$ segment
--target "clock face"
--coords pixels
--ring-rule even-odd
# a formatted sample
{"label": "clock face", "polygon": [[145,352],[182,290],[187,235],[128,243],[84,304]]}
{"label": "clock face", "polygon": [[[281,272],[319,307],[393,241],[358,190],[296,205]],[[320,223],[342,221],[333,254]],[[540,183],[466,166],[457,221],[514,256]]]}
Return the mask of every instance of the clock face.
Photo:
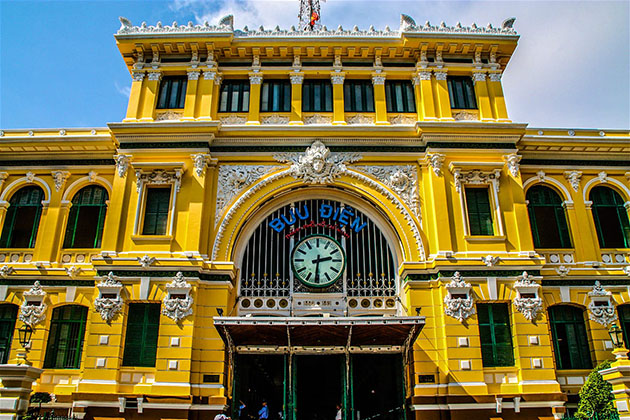
{"label": "clock face", "polygon": [[327,287],[331,285],[342,276],[345,266],[345,254],[341,246],[337,241],[330,237],[325,235],[316,234],[304,238],[297,243],[294,248],[291,255],[291,263],[295,276],[304,284],[310,287],[320,288]]}

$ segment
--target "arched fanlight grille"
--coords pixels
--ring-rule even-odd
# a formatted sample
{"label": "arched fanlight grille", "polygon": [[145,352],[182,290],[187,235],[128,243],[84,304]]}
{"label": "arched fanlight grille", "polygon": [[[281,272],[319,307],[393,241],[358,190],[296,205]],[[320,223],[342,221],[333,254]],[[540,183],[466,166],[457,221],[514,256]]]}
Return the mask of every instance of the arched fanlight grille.
{"label": "arched fanlight grille", "polygon": [[376,224],[364,214],[355,208],[337,201],[321,199],[313,199],[296,202],[281,208],[268,215],[253,232],[245,249],[241,263],[241,279],[240,292],[241,296],[289,296],[291,292],[305,292],[312,291],[293,278],[291,271],[290,256],[293,245],[305,237],[314,234],[324,234],[330,236],[339,242],[345,250],[347,261],[343,281],[338,281],[335,285],[317,292],[344,292],[349,296],[394,296],[396,292],[396,271],[392,252],[385,237]]}

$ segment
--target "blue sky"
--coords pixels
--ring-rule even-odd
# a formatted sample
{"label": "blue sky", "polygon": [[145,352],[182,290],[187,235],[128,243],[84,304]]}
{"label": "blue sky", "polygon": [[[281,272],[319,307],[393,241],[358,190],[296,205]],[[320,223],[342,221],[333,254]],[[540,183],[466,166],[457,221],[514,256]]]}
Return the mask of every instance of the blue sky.
{"label": "blue sky", "polygon": [[[110,122],[121,121],[124,116],[131,78],[116,47],[113,35],[120,26],[117,16],[125,16],[137,25],[144,21],[150,24],[194,21],[215,23],[223,14],[234,13],[236,28],[280,25],[285,29],[297,23],[299,0],[256,0],[82,1],[43,1],[0,0],[0,128],[101,127]],[[367,26],[398,28],[400,13],[409,14],[419,23],[472,24],[485,25],[489,22],[496,26],[509,16],[517,17],[515,28],[521,36],[517,50],[504,75],[503,82],[510,116],[515,121],[528,123],[534,127],[603,128],[630,128],[630,1],[461,1],[329,0],[322,4],[322,22],[329,27]]]}

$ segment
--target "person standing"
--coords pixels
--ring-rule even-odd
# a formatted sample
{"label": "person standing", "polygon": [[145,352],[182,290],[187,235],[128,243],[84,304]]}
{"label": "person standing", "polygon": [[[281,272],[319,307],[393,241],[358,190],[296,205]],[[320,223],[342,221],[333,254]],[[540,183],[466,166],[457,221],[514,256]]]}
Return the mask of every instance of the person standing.
{"label": "person standing", "polygon": [[336,405],[337,411],[336,415],[335,420],[342,420],[343,415],[342,414],[342,408],[341,404],[338,404]]}
{"label": "person standing", "polygon": [[260,420],[268,420],[269,411],[266,400],[265,402],[264,400],[262,403],[262,406],[258,413],[259,419]]}
{"label": "person standing", "polygon": [[244,420],[248,418],[247,411],[247,407],[245,403],[241,400],[239,401],[238,414],[239,420]]}

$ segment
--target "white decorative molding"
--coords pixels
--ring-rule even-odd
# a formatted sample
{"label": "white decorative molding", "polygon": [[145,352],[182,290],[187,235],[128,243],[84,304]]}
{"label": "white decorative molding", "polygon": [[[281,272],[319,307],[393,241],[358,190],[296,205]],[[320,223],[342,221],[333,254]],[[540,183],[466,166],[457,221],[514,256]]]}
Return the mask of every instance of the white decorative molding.
{"label": "white decorative molding", "polygon": [[447,79],[447,75],[448,73],[446,69],[435,69],[434,72],[435,77],[437,81],[446,81]]}
{"label": "white decorative molding", "polygon": [[479,120],[479,116],[478,113],[469,111],[459,111],[452,114],[453,119],[457,121],[475,121]]}
{"label": "white decorative molding", "polygon": [[374,124],[374,117],[369,115],[361,114],[363,113],[359,113],[354,115],[346,120],[348,124],[353,125],[362,125],[360,124],[367,125]]}
{"label": "white decorative molding", "polygon": [[471,292],[472,286],[461,277],[460,272],[455,272],[449,284],[446,285],[447,291],[447,295],[444,299],[445,311],[446,315],[450,316],[461,322],[463,322],[475,313],[474,302]]}
{"label": "white decorative molding", "polygon": [[72,267],[66,267],[65,270],[66,273],[69,277],[74,278],[79,275],[82,270],[81,267],[78,267],[74,265],[70,266]]}
{"label": "white decorative molding", "polygon": [[104,276],[100,282],[96,286],[99,291],[99,297],[95,299],[94,304],[95,310],[100,313],[102,319],[108,323],[109,323],[114,319],[116,315],[122,311],[123,305],[123,301],[121,297],[121,293],[123,286],[116,278],[112,271],[106,276]]}
{"label": "white decorative molding", "polygon": [[156,258],[154,257],[150,257],[147,255],[142,256],[144,257],[138,257],[137,259],[140,265],[144,268],[148,268],[156,262]]}
{"label": "white decorative molding", "polygon": [[445,159],[445,155],[441,153],[435,153],[431,154],[426,154],[426,161],[433,171],[435,175],[439,177],[443,175],[443,166]]}
{"label": "white decorative molding", "polygon": [[148,74],[148,80],[151,81],[160,81],[162,76],[162,73],[159,71],[149,71]]}
{"label": "white decorative molding", "polygon": [[249,76],[250,84],[254,85],[261,84],[262,84],[263,80],[263,74],[261,73],[250,73]]}
{"label": "white decorative molding", "polygon": [[622,269],[624,273],[628,276],[630,276],[630,265],[628,266],[623,267],[623,269]]}
{"label": "white decorative molding", "polygon": [[339,84],[343,85],[344,83],[345,77],[345,73],[341,72],[334,72],[332,73],[331,74],[331,82],[333,85],[337,85]]}
{"label": "white decorative molding", "polygon": [[229,125],[243,125],[247,122],[247,118],[243,116],[239,116],[234,114],[230,114],[230,115],[224,117],[220,117],[219,119],[222,124]]}
{"label": "white decorative molding", "polygon": [[393,125],[412,125],[416,123],[417,119],[417,118],[407,115],[403,114],[399,114],[394,116],[389,116],[388,119],[389,123]]}
{"label": "white decorative molding", "polygon": [[483,72],[476,71],[472,73],[472,76],[473,84],[475,84],[479,82],[485,82],[486,80],[486,74],[487,73]]}
{"label": "white decorative molding", "polygon": [[304,122],[308,125],[327,124],[331,124],[333,119],[329,116],[323,116],[317,113],[312,115],[305,118]]}
{"label": "white decorative molding", "polygon": [[498,168],[490,172],[474,169],[469,171],[463,172],[458,167],[453,170],[456,191],[461,194],[462,192],[462,184],[469,184],[475,185],[486,184],[491,184],[496,192],[497,194],[499,191],[499,180],[501,172]]}
{"label": "white decorative molding", "polygon": [[290,170],[291,176],[302,181],[307,184],[329,184],[334,182],[334,179],[347,171],[345,163],[349,163],[357,161],[361,159],[362,155],[358,153],[331,153],[329,149],[320,141],[316,141],[302,153],[282,153],[274,155],[275,160],[285,163],[292,163]]}
{"label": "white decorative molding", "polygon": [[517,295],[513,302],[517,310],[529,321],[535,321],[542,310],[543,306],[542,298],[539,296],[540,284],[535,282],[534,278],[524,271],[520,279],[515,282],[513,287],[517,291]]}
{"label": "white decorative molding", "polygon": [[561,265],[555,269],[558,274],[560,277],[564,277],[570,272],[570,268],[563,265]]}
{"label": "white decorative molding", "polygon": [[4,183],[8,177],[9,176],[8,172],[0,172],[0,190],[1,190],[4,184]]}
{"label": "white decorative molding", "polygon": [[39,281],[35,281],[34,285],[27,291],[23,293],[24,301],[20,308],[19,320],[32,327],[44,321],[46,316],[47,305],[43,301],[46,296],[46,292],[43,290]]}
{"label": "white decorative molding", "polygon": [[488,255],[486,256],[481,258],[482,261],[486,266],[491,267],[495,266],[500,260],[500,259],[501,258],[490,255]]}
{"label": "white decorative molding", "polygon": [[280,168],[276,166],[264,165],[220,165],[217,178],[218,181],[215,216],[215,226],[219,221],[226,206],[231,202],[234,197],[238,195],[244,190],[271,172]]}
{"label": "white decorative molding", "polygon": [[191,154],[191,158],[193,162],[194,169],[197,176],[200,177],[204,175],[207,167],[211,160],[211,155],[204,153],[199,153],[195,154]]}
{"label": "white decorative molding", "polygon": [[147,184],[152,185],[164,185],[171,184],[175,186],[175,191],[179,192],[181,185],[181,178],[184,170],[179,168],[171,171],[160,169],[156,169],[149,173],[144,172],[140,169],[136,169],[137,185],[138,194],[142,192],[143,185]]}
{"label": "white decorative molding", "polygon": [[432,76],[432,71],[427,69],[423,69],[423,70],[418,71],[416,76],[418,80],[417,79],[416,84],[420,84],[418,83],[423,80],[430,81]]}
{"label": "white decorative molding", "polygon": [[212,70],[208,71],[204,71],[203,74],[203,79],[206,80],[215,80],[218,74],[216,71]]}
{"label": "white decorative molding", "polygon": [[490,72],[489,74],[489,78],[491,82],[499,82],[501,81],[502,73],[500,72]]}
{"label": "white decorative molding", "polygon": [[266,125],[285,125],[289,123],[289,117],[287,116],[282,116],[278,114],[273,114],[269,116],[262,117],[261,122],[261,124]]}
{"label": "white decorative molding", "polygon": [[514,178],[518,177],[520,165],[519,164],[522,158],[522,157],[516,154],[510,154],[508,155],[504,155],[504,159],[506,162],[506,164],[510,173]]}
{"label": "white decorative molding", "polygon": [[0,275],[2,278],[6,278],[10,275],[15,271],[13,267],[6,265],[5,265],[0,268]]}
{"label": "white decorative molding", "polygon": [[60,129],[59,131],[59,135],[64,136],[66,135],[66,130],[64,129]]}
{"label": "white decorative molding", "polygon": [[188,70],[187,72],[188,80],[194,81],[198,80],[201,74],[201,70]]}
{"label": "white decorative molding", "polygon": [[124,177],[129,167],[129,165],[132,159],[132,155],[128,155],[121,154],[114,156],[114,157],[116,164],[117,172],[119,177]]}
{"label": "white decorative molding", "polygon": [[93,170],[88,173],[88,181],[92,183],[95,183],[97,179],[99,173]]}
{"label": "white decorative molding", "polygon": [[156,121],[171,121],[180,120],[183,116],[183,112],[167,111],[165,112],[161,112],[156,114],[155,122]]}
{"label": "white decorative molding", "polygon": [[572,171],[568,171],[564,172],[564,176],[569,182],[574,191],[577,192],[579,188],[582,175],[581,171],[574,170]]}
{"label": "white decorative molding", "polygon": [[373,85],[385,85],[386,75],[385,73],[375,73],[373,74],[372,75],[372,81]]}
{"label": "white decorative molding", "polygon": [[591,297],[591,301],[588,306],[589,314],[589,319],[598,323],[606,327],[615,322],[617,318],[615,307],[612,300],[612,293],[605,290],[599,281],[596,281],[592,291],[587,294]]}
{"label": "white decorative molding", "polygon": [[193,313],[193,298],[189,295],[192,287],[186,280],[182,272],[178,272],[170,283],[165,286],[168,292],[163,301],[162,314],[172,319],[176,322],[179,322],[186,317]]}
{"label": "white decorative molding", "polygon": [[[304,73],[291,73],[290,76],[290,83],[293,85],[298,84],[302,84],[304,79]],[[299,58],[299,56],[295,56],[298,58]]]}
{"label": "white decorative molding", "polygon": [[539,180],[537,181],[544,182],[546,179],[546,173],[541,168],[536,174],[537,176],[535,177]]}
{"label": "white decorative molding", "polygon": [[374,177],[384,184],[396,193],[405,204],[409,207],[416,218],[421,221],[417,183],[418,183],[418,177],[416,168],[411,165],[402,166],[384,165],[380,166],[374,165],[368,166],[352,166],[353,169],[370,175]]}
{"label": "white decorative molding", "polygon": [[35,173],[31,171],[28,171],[25,175],[25,182],[28,183],[33,183],[35,179]]}
{"label": "white decorative molding", "polygon": [[142,82],[145,76],[145,72],[141,71],[133,71],[132,74],[132,78],[133,82]]}
{"label": "white decorative molding", "polygon": [[55,188],[57,192],[61,190],[70,176],[71,175],[69,171],[52,171],[51,174],[53,178]]}
{"label": "white decorative molding", "polygon": [[601,183],[606,183],[608,180],[608,174],[604,171],[602,171],[598,173],[598,178]]}

